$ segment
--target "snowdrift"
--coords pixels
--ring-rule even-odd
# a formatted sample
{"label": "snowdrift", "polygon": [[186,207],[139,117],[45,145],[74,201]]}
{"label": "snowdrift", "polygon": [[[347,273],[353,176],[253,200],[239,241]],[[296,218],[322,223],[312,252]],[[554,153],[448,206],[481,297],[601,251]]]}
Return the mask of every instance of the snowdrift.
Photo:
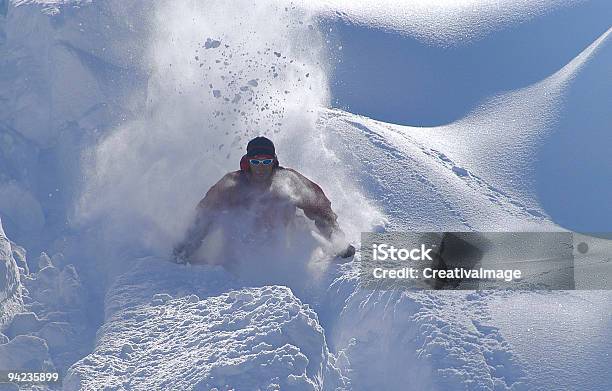
{"label": "snowdrift", "polygon": [[223,268],[181,266],[165,261],[146,259],[135,264],[133,270],[120,277],[108,293],[106,300],[106,323],[99,331],[94,352],[73,365],[64,384],[64,390],[100,389],[106,387],[137,390],[174,389],[206,390],[231,388],[248,390],[263,389],[328,390],[344,389],[344,380],[336,366],[334,356],[329,353],[324,332],[314,311],[295,297],[289,288],[278,286],[241,288]]}

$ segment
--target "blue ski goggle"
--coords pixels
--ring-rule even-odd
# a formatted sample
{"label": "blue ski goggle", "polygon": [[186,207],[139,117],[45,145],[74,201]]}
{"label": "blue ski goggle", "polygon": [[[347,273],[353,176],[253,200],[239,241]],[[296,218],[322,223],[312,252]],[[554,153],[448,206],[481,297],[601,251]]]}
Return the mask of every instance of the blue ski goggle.
{"label": "blue ski goggle", "polygon": [[249,163],[252,165],[256,166],[260,164],[267,165],[269,165],[273,163],[274,159],[249,159]]}

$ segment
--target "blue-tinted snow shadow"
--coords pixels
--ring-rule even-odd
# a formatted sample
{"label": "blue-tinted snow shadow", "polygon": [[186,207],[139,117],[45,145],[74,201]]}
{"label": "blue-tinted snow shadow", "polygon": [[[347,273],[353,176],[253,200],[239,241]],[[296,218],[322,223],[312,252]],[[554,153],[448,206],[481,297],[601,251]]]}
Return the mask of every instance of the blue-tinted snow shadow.
{"label": "blue-tinted snow shadow", "polygon": [[612,3],[606,0],[598,0],[554,11],[544,16],[490,34],[481,40],[448,48],[428,45],[408,36],[349,23],[340,19],[324,21],[326,31],[333,30],[330,34],[332,59],[335,64],[331,82],[332,104],[352,112],[387,122],[417,126],[434,126],[450,123],[464,116],[485,98],[498,93],[527,86],[552,74],[565,65],[606,30],[612,17]]}
{"label": "blue-tinted snow shadow", "polygon": [[572,231],[587,232],[593,231],[612,232],[612,79],[609,74],[612,67],[612,41],[609,36],[590,60],[581,68],[567,91],[561,110],[561,116],[552,133],[537,153],[538,158],[536,179],[538,195],[542,205],[555,222]]}

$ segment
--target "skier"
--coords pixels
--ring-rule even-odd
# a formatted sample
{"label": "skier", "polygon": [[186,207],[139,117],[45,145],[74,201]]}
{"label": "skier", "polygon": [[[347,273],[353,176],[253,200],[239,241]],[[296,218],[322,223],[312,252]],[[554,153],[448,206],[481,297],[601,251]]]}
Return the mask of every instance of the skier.
{"label": "skier", "polygon": [[[176,263],[184,263],[193,261],[192,257],[201,246],[203,241],[221,219],[230,212],[238,213],[240,219],[255,222],[254,230],[265,232],[275,227],[280,223],[288,226],[296,216],[297,209],[301,209],[306,217],[313,220],[320,234],[330,241],[344,236],[337,223],[337,215],[331,210],[331,203],[317,184],[311,181],[293,169],[280,167],[273,142],[267,138],[262,136],[252,139],[247,146],[247,152],[240,160],[240,170],[228,173],[211,188],[197,206],[197,215],[184,240],[175,246],[173,253]],[[336,255],[347,259],[354,255],[356,249],[350,244]]]}

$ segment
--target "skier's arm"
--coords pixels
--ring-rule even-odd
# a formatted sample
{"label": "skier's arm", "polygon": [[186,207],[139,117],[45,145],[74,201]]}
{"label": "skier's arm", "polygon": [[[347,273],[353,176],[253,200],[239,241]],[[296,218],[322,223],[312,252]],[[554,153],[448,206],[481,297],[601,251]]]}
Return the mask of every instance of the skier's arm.
{"label": "skier's arm", "polygon": [[223,194],[227,187],[228,177],[227,175],[209,189],[205,196],[199,203],[196,209],[196,216],[194,221],[189,228],[185,236],[185,239],[176,245],[173,250],[173,255],[178,262],[186,262],[198,250],[206,236],[209,232],[217,212],[221,211],[224,207],[223,200]]}
{"label": "skier's arm", "polygon": [[302,182],[305,186],[305,191],[302,198],[298,204],[298,208],[302,209],[306,217],[314,221],[318,229],[327,239],[331,239],[332,234],[340,230],[337,221],[337,216],[332,210],[330,201],[326,196],[321,188],[315,183],[300,174],[296,172]]}
{"label": "skier's arm", "polygon": [[333,232],[340,230],[337,221],[337,215],[332,211],[330,202],[323,194],[322,198],[318,199],[314,202],[310,202],[303,204],[301,208],[306,216],[307,217],[314,221],[318,229],[327,239],[331,238]]}
{"label": "skier's arm", "polygon": [[[344,242],[344,235],[337,222],[337,215],[333,212],[330,201],[325,195],[322,189],[315,183],[298,173],[294,171],[305,186],[305,193],[301,201],[297,206],[302,209],[305,215],[314,221],[319,231],[330,241],[334,241],[340,238],[341,242]],[[344,258],[351,258],[355,253],[355,248],[349,243],[344,243],[342,248],[335,254],[339,257]],[[337,235],[335,239],[332,236]]]}

